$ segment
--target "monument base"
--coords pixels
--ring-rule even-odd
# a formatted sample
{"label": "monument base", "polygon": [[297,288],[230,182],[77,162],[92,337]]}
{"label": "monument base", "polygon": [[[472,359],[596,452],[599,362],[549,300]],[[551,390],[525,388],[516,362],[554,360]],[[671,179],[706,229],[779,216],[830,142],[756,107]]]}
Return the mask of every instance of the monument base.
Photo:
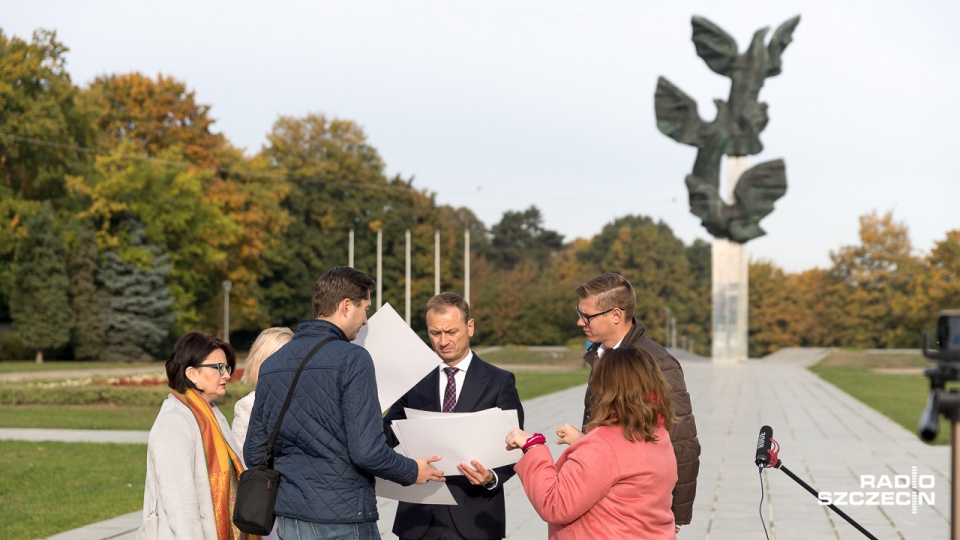
{"label": "monument base", "polygon": [[747,315],[748,299],[748,257],[746,244],[741,244],[724,239],[714,239],[712,246],[712,288],[713,306],[712,329],[712,357],[715,363],[745,363],[748,357],[748,319]]}

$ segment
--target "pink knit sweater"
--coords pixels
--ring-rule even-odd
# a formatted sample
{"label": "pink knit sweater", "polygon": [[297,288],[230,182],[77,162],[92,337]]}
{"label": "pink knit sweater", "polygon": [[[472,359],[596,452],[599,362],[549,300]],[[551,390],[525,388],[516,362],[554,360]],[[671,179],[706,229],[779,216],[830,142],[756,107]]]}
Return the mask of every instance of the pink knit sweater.
{"label": "pink knit sweater", "polygon": [[660,440],[653,442],[631,442],[625,439],[620,426],[601,426],[592,430],[564,451],[555,465],[547,446],[538,446],[530,449],[514,467],[533,508],[548,525],[549,540],[648,539],[676,539],[675,524],[671,508],[673,488],[677,480],[676,460],[667,431],[660,426],[655,433]]}

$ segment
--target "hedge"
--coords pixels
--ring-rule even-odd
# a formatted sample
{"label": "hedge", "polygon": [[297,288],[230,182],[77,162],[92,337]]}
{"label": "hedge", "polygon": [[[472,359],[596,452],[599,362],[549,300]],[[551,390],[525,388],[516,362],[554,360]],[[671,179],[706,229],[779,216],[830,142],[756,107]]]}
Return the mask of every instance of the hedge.
{"label": "hedge", "polygon": [[[159,406],[171,391],[167,385],[141,386],[119,386],[89,382],[83,384],[72,381],[61,381],[0,382],[0,405],[18,405],[37,404],[60,405],[86,405],[101,404]],[[253,390],[250,386],[240,383],[232,383],[227,386],[226,395],[217,402],[220,407],[229,406]]]}

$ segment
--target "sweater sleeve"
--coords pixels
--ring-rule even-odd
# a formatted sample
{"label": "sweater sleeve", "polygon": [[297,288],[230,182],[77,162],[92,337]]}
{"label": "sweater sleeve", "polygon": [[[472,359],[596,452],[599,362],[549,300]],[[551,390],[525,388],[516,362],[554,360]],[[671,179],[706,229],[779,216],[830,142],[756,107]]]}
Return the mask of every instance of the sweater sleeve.
{"label": "sweater sleeve", "polygon": [[245,442],[246,436],[255,394],[252,391],[251,393],[237,401],[234,407],[234,419],[231,428],[238,443],[241,450]]}
{"label": "sweater sleeve", "polygon": [[616,457],[607,443],[597,437],[585,437],[566,450],[566,458],[559,470],[553,462],[549,449],[544,445],[534,447],[518,461],[515,469],[523,484],[524,489],[533,507],[545,522],[557,524],[567,524],[581,517],[601,499],[617,481],[619,474]]}

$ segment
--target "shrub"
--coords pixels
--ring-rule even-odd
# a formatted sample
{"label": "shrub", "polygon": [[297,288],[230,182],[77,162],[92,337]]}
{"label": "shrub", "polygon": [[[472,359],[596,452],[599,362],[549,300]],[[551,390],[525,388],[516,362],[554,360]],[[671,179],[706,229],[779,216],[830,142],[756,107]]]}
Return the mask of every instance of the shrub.
{"label": "shrub", "polygon": [[[116,385],[111,382],[121,379],[82,379],[6,382],[0,382],[0,405],[25,405],[29,404],[74,405],[104,404],[125,405],[159,406],[171,390],[166,384],[164,376],[162,385]],[[232,407],[235,402],[250,392],[253,388],[241,383],[232,383],[227,386],[226,395],[217,402],[220,407]]]}

